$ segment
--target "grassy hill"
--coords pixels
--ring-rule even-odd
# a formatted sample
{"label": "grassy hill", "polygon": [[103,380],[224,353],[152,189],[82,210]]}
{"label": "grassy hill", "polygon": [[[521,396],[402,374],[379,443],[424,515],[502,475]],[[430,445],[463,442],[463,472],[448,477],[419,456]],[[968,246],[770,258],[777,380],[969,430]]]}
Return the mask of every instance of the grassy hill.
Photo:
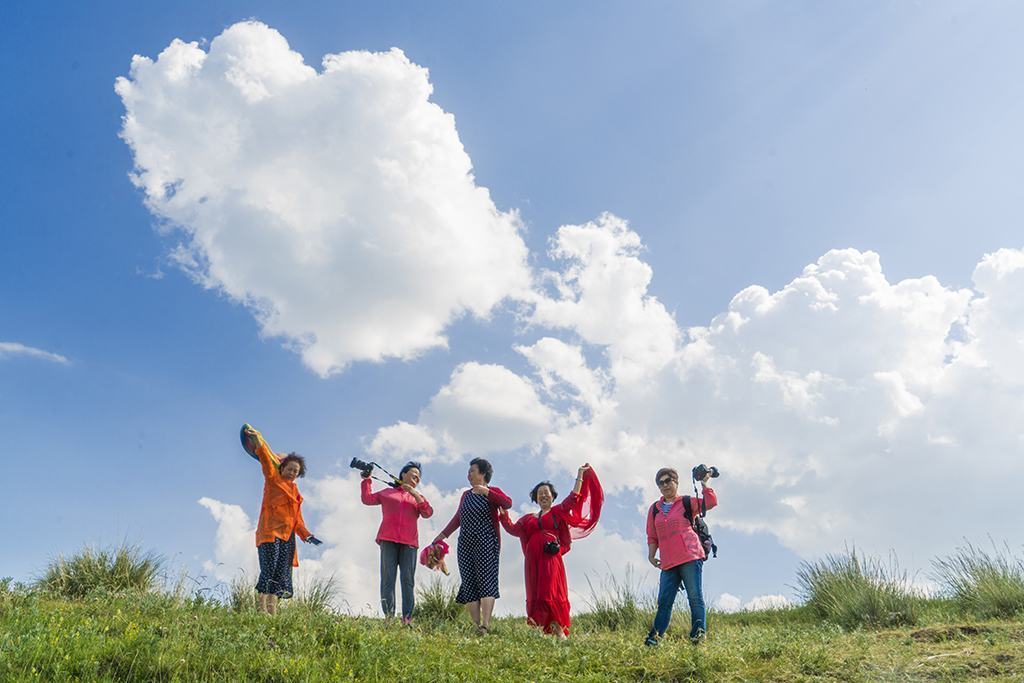
{"label": "grassy hill", "polygon": [[[687,641],[688,613],[678,612],[668,634],[658,648],[645,648],[641,643],[654,613],[626,591],[597,604],[591,613],[574,616],[573,637],[560,643],[513,619],[497,620],[490,635],[478,636],[441,590],[424,596],[414,628],[406,629],[394,621],[332,614],[319,599],[293,601],[276,618],[256,613],[245,593],[221,600],[157,589],[143,575],[136,586],[111,585],[92,575],[94,589],[81,592],[82,581],[62,587],[50,573],[34,586],[13,587],[0,581],[0,680],[219,681],[325,681],[348,680],[427,681],[804,681],[1024,680],[1024,627],[1019,602],[1000,618],[986,617],[954,594],[944,599],[924,599],[907,592],[900,604],[876,576],[852,590],[850,566],[829,558],[801,579],[809,592],[805,606],[791,609],[737,614],[710,613],[708,641],[696,647]],[[998,593],[1002,599],[1017,584],[1007,584]],[[825,589],[832,590],[832,602],[822,600]]]}

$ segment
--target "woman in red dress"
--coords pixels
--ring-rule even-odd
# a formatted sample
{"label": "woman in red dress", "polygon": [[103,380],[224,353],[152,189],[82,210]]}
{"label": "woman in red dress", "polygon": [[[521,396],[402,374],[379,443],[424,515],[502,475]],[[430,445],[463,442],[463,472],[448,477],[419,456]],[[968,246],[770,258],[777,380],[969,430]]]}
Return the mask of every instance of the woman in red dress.
{"label": "woman in red dress", "polygon": [[598,521],[603,500],[603,491],[596,475],[588,463],[580,467],[573,491],[559,505],[554,505],[557,493],[553,485],[547,481],[536,484],[529,496],[540,508],[538,513],[525,515],[513,523],[504,509],[499,519],[506,531],[520,539],[525,557],[524,566],[528,622],[562,638],[568,637],[570,622],[570,611],[565,570],[562,556],[570,550],[572,541],[589,535]]}

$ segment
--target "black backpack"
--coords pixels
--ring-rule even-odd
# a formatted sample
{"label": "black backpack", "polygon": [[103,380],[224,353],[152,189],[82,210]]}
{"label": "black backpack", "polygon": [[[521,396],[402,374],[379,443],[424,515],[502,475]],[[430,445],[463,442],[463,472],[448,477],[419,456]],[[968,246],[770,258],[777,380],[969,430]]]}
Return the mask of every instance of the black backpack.
{"label": "black backpack", "polygon": [[[714,542],[704,518],[706,511],[706,505],[703,497],[699,497],[701,512],[695,519],[692,515],[691,506],[691,497],[685,494],[682,498],[684,515],[690,523],[692,528],[697,535],[700,542],[704,550],[707,559],[717,558],[717,546]],[[660,510],[658,502],[654,502],[651,509],[653,515],[657,515]]]}

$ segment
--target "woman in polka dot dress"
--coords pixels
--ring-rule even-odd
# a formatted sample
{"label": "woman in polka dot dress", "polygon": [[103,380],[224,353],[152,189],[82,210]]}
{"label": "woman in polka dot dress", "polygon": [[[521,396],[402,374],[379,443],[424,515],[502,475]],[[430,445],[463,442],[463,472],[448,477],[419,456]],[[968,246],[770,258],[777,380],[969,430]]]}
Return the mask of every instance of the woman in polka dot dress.
{"label": "woman in polka dot dress", "polygon": [[471,488],[463,493],[458,509],[449,523],[434,540],[444,540],[461,526],[457,547],[457,555],[460,575],[462,583],[456,599],[458,603],[465,604],[479,633],[483,634],[488,632],[496,598],[500,597],[498,587],[500,544],[498,509],[510,509],[512,500],[497,487],[488,486],[494,469],[486,459],[476,458],[470,462],[468,478]]}

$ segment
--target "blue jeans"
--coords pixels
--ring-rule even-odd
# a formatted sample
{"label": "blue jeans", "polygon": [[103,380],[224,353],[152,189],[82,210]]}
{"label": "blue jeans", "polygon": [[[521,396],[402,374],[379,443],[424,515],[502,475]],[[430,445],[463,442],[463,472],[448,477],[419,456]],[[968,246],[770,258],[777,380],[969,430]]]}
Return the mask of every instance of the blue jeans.
{"label": "blue jeans", "polygon": [[395,582],[400,568],[401,578],[402,616],[411,618],[414,608],[415,599],[414,578],[416,565],[417,547],[388,541],[380,541],[380,582],[381,604],[384,615],[388,617],[394,616],[395,610]]}
{"label": "blue jeans", "polygon": [[702,567],[704,560],[695,560],[661,571],[657,613],[649,637],[663,636],[670,622],[675,599],[681,585],[685,588],[689,604],[691,616],[690,638],[696,636],[698,632],[706,630],[706,611],[702,589]]}

